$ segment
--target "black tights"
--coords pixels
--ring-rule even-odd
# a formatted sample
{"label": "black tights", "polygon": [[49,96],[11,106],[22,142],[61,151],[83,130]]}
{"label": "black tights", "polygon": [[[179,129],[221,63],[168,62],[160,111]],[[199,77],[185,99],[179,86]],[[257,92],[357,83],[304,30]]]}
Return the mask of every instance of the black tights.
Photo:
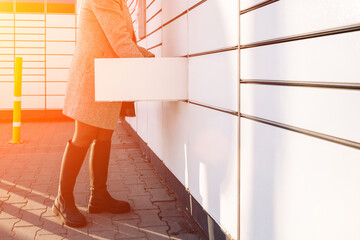
{"label": "black tights", "polygon": [[72,141],[73,144],[78,147],[89,147],[91,143],[95,140],[102,141],[110,141],[114,130],[100,128],[96,127],[80,122],[77,120],[75,120],[75,129]]}

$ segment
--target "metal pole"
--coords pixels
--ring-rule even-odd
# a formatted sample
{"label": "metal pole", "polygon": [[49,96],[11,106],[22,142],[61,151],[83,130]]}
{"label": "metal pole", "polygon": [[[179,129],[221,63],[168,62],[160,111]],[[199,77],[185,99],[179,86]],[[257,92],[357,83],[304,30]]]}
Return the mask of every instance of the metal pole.
{"label": "metal pole", "polygon": [[14,100],[13,109],[13,135],[12,140],[10,143],[18,144],[24,142],[20,140],[21,117],[21,98],[22,78],[22,58],[20,57],[16,57],[15,62],[14,86],[14,97],[13,102]]}

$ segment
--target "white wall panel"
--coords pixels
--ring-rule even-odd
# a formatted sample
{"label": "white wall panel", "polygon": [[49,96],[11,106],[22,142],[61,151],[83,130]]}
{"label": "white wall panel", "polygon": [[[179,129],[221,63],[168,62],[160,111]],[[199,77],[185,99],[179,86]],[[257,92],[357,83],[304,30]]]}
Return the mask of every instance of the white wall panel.
{"label": "white wall panel", "polygon": [[25,75],[29,75],[27,74],[36,75],[44,75],[45,73],[45,69],[42,68],[38,69],[28,69],[26,68],[22,70],[24,76]]}
{"label": "white wall panel", "polygon": [[27,55],[17,54],[16,58],[17,57],[21,57],[23,58],[23,62],[30,61],[45,61],[45,55]]}
{"label": "white wall panel", "polygon": [[6,68],[14,68],[14,63],[12,62],[1,62],[1,67]]}
{"label": "white wall panel", "polygon": [[23,33],[28,34],[45,34],[45,28],[33,28],[27,27],[29,28],[24,28],[16,27],[15,29],[15,33],[19,33],[19,34]]}
{"label": "white wall panel", "polygon": [[136,114],[137,118],[137,132],[142,139],[147,143],[148,141],[148,109],[147,102],[136,102],[137,110]]}
{"label": "white wall panel", "polygon": [[47,42],[46,45],[46,53],[49,54],[73,54],[75,49],[75,42]]}
{"label": "white wall panel", "polygon": [[219,0],[208,0],[196,8],[189,12],[189,54],[236,46],[238,45],[239,26],[238,25],[239,12],[238,1],[236,0],[229,0],[225,1]]}
{"label": "white wall panel", "polygon": [[157,14],[153,19],[152,19],[148,22],[146,24],[146,33],[148,34],[159,28],[162,24],[161,20],[162,18],[162,13]]}
{"label": "white wall panel", "polygon": [[359,45],[360,32],[350,33],[330,36],[267,46],[246,49],[241,52],[241,78],[246,79],[263,79],[286,80],[311,81],[340,82],[359,82],[360,69],[357,64],[360,60],[360,43]]}
{"label": "white wall panel", "polygon": [[23,82],[30,81],[45,81],[45,76],[38,76],[40,75],[36,76],[37,75],[33,76],[29,76],[25,75],[25,77],[23,74],[22,79]]}
{"label": "white wall panel", "polygon": [[163,30],[163,53],[165,57],[180,56],[182,56],[187,55],[188,46],[187,41],[188,37],[187,20],[187,15],[184,15],[164,27]]}
{"label": "white wall panel", "polygon": [[14,27],[7,27],[9,26],[3,27],[0,25],[0,34],[13,34],[14,32]]}
{"label": "white wall panel", "polygon": [[[14,87],[13,83],[5,82],[0,82],[0,109],[10,109],[13,107],[13,103]],[[3,77],[4,76],[1,76],[1,80]]]}
{"label": "white wall panel", "polygon": [[45,107],[45,96],[22,96],[22,109],[44,109]]}
{"label": "white wall panel", "polygon": [[19,34],[15,34],[15,41],[24,40],[29,41],[27,40],[40,41],[44,41],[45,39],[45,35],[39,34],[41,35],[27,35]]}
{"label": "white wall panel", "polygon": [[4,20],[6,19],[2,17],[4,16],[0,16],[1,19],[5,19],[1,21],[0,22],[0,26],[3,27],[13,27],[14,25],[14,21],[12,20]]}
{"label": "white wall panel", "polygon": [[148,48],[152,47],[160,43],[162,43],[162,31],[160,28],[160,30],[155,32],[148,37],[146,39]]}
{"label": "white wall panel", "polygon": [[241,227],[240,231],[242,240],[301,240],[305,239],[312,240],[325,239],[329,240],[348,239],[356,239],[360,238],[359,220],[360,210],[359,204],[360,198],[360,177],[359,173],[360,167],[360,151],[347,147],[304,135],[244,119],[241,119],[241,126],[241,221]]}
{"label": "white wall panel", "polygon": [[137,44],[142,47],[145,48],[147,47],[147,44],[146,39],[141,39],[143,40],[140,40]]}
{"label": "white wall panel", "polygon": [[243,10],[254,6],[260,3],[264,2],[264,0],[241,0],[241,5],[240,3],[241,10]]}
{"label": "white wall panel", "polygon": [[45,47],[45,42],[39,41],[41,42],[35,42],[37,41],[31,42],[32,41],[27,41],[25,42],[15,42],[15,47]]}
{"label": "white wall panel", "polygon": [[137,121],[136,117],[126,117],[126,120],[130,125],[133,129],[135,131],[137,131]]}
{"label": "white wall panel", "polygon": [[161,11],[162,6],[160,5],[162,5],[162,1],[160,0],[156,0],[147,8],[146,13],[146,19],[148,20],[154,16],[160,9]]}
{"label": "white wall panel", "polygon": [[57,14],[55,15],[47,14],[46,19],[46,27],[75,27],[75,15],[63,15]]}
{"label": "white wall panel", "polygon": [[191,100],[209,105],[231,110],[238,111],[238,51],[227,52],[221,53],[189,58],[189,100]]}
{"label": "white wall panel", "polygon": [[12,41],[7,41],[3,40],[5,41],[0,41],[0,47],[10,47],[10,48],[14,47],[14,42]]}
{"label": "white wall panel", "polygon": [[15,74],[14,73],[14,69],[1,69],[0,67],[0,76],[3,75]]}
{"label": "white wall panel", "polygon": [[59,41],[75,41],[75,29],[70,29],[52,28],[48,28],[46,31],[46,40]]}
{"label": "white wall panel", "polygon": [[23,68],[45,68],[45,62],[23,62]]}
{"label": "white wall panel", "polygon": [[14,55],[0,55],[0,61],[14,61]]}
{"label": "white wall panel", "polygon": [[163,128],[162,121],[162,104],[164,104],[160,101],[149,101],[148,104],[148,144],[149,146],[156,155],[161,159],[163,159],[163,131],[162,126]]}
{"label": "white wall panel", "polygon": [[21,54],[45,54],[45,48],[15,48],[15,53],[16,55]]}
{"label": "white wall panel", "polygon": [[45,20],[45,15],[43,14],[27,14],[29,13],[20,14],[16,13],[18,14],[15,14],[15,19],[18,20]]}
{"label": "white wall panel", "polygon": [[0,48],[0,54],[14,54],[14,48]]}
{"label": "white wall panel", "polygon": [[154,48],[149,51],[152,52],[155,56],[156,57],[162,57],[162,46],[161,46]]}
{"label": "white wall panel", "polygon": [[[15,21],[15,26],[18,27],[45,27],[45,21]],[[17,17],[16,19],[18,19]]]}
{"label": "white wall panel", "polygon": [[47,109],[62,109],[64,104],[64,96],[47,96],[46,99]]}
{"label": "white wall panel", "polygon": [[65,94],[66,88],[66,82],[47,82],[46,85],[46,93],[51,95],[52,94]]}
{"label": "white wall panel", "polygon": [[67,55],[62,56],[60,55],[47,55],[46,57],[47,67],[50,68],[54,67],[65,68],[69,68],[71,63],[72,57],[71,55],[67,56]]}
{"label": "white wall panel", "polygon": [[237,237],[237,200],[238,173],[237,171],[238,157],[237,151],[238,147],[238,117],[232,115],[209,109],[190,104],[189,107],[189,134],[188,157],[189,179],[189,186],[190,192],[208,213],[233,237]]}
{"label": "white wall panel", "polygon": [[68,74],[69,70],[67,69],[46,69],[46,75],[47,81],[67,81],[68,79]]}
{"label": "white wall panel", "polygon": [[354,103],[360,102],[360,95],[358,91],[350,90],[328,89],[272,86],[250,85],[241,85],[241,111],[243,113],[287,124],[294,126],[327,134],[354,141],[360,142],[360,138],[359,134],[360,130],[360,108],[356,107]]}
{"label": "white wall panel", "polygon": [[22,94],[25,95],[44,95],[45,93],[45,83],[33,82],[23,82],[22,85]]}
{"label": "white wall panel", "polygon": [[163,143],[162,147],[163,151],[163,161],[166,166],[177,178],[184,186],[187,186],[186,180],[186,176],[188,171],[186,167],[187,152],[188,144],[188,104],[184,102],[163,102],[163,119],[162,117],[163,129],[162,131],[163,135]]}
{"label": "white wall panel", "polygon": [[1,37],[2,40],[7,41],[5,40],[9,41],[13,41],[14,39],[14,34],[2,34]]}
{"label": "white wall panel", "polygon": [[279,1],[267,6],[245,14],[241,16],[241,43],[243,44],[294,35],[299,34],[340,27],[348,25],[356,24],[360,22],[360,15],[358,14],[360,10],[360,1],[348,0],[305,0],[301,1],[295,0],[287,0],[285,1]]}
{"label": "white wall panel", "polygon": [[185,0],[162,0],[162,7],[163,19],[163,23],[165,23],[171,20],[180,14],[187,10],[187,1]]}

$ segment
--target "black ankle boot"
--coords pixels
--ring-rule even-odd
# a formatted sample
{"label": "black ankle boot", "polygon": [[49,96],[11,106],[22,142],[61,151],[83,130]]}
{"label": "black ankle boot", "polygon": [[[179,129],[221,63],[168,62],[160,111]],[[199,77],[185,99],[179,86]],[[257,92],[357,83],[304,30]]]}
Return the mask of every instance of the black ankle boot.
{"label": "black ankle boot", "polygon": [[82,227],[86,225],[87,221],[83,214],[81,214],[75,204],[73,193],[73,191],[77,176],[79,172],[84,159],[87,152],[87,148],[83,148],[73,145],[71,141],[69,141],[66,147],[63,158],[61,168],[58,195],[52,208],[53,212],[60,217],[64,224],[73,227]]}
{"label": "black ankle boot", "polygon": [[112,198],[107,189],[106,183],[107,181],[108,169],[110,154],[111,145],[111,141],[95,141],[91,147],[90,162],[90,172],[91,194],[88,207],[88,211],[91,213],[107,212],[114,213],[124,213],[130,211],[130,207],[129,203]]}

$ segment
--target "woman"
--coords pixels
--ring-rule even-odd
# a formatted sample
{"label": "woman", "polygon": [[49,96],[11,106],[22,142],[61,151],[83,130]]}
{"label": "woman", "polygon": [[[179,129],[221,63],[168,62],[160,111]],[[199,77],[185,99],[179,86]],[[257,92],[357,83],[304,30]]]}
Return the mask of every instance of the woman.
{"label": "woman", "polygon": [[66,225],[74,227],[81,227],[86,225],[86,219],[75,206],[73,191],[76,179],[88,149],[91,143],[90,163],[91,193],[88,209],[90,213],[95,213],[105,211],[113,213],[122,213],[130,211],[130,205],[126,202],[117,200],[111,197],[106,188],[111,142],[111,138],[117,122],[121,108],[121,102],[114,103],[94,102],[94,58],[140,57],[154,57],[154,55],[141,47],[137,46],[130,13],[124,0],[85,0],[80,15],[78,39],[69,75],[63,113],[75,120],[75,131],[72,139],[68,141],[62,161],[58,194],[53,206],[54,213],[59,216]]}

